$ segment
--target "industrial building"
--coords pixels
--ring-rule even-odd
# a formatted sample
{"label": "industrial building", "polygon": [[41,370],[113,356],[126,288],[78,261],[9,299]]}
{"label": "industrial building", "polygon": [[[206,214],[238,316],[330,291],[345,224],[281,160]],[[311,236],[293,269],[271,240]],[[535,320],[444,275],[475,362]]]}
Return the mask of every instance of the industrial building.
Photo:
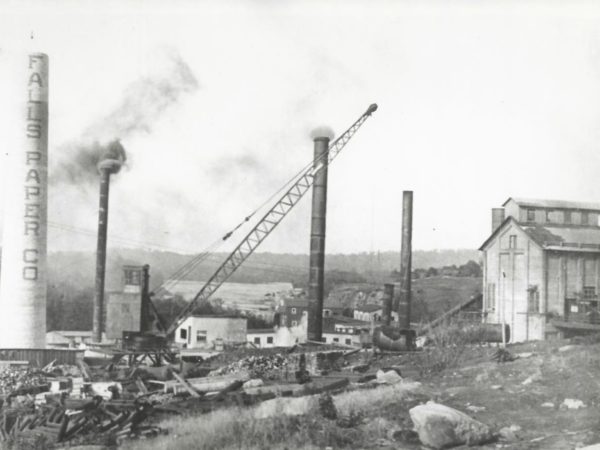
{"label": "industrial building", "polygon": [[480,248],[483,258],[483,312],[486,323],[504,323],[510,326],[510,342],[546,339],[558,335],[568,335],[578,331],[600,331],[598,316],[598,293],[600,289],[600,204],[562,201],[509,198],[501,207],[492,209],[492,233]]}
{"label": "industrial building", "polygon": [[221,345],[238,344],[247,342],[247,319],[239,317],[219,316],[211,316],[191,315],[184,320],[176,330],[174,342],[184,348],[197,348],[208,349],[217,348]]}

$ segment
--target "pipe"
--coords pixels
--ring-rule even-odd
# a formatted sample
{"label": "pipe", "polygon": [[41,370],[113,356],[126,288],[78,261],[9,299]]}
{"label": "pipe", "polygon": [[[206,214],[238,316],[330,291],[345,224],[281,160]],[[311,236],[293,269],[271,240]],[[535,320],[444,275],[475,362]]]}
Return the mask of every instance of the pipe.
{"label": "pipe", "polygon": [[325,251],[326,223],[327,189],[328,162],[327,155],[329,144],[329,137],[319,136],[314,139],[314,167],[319,169],[315,174],[312,195],[311,235],[310,246],[309,287],[308,289],[309,307],[308,336],[310,340],[322,341],[322,324],[324,293],[324,273]]}
{"label": "pipe", "polygon": [[150,266],[147,264],[142,267],[142,277],[141,296],[140,319],[140,332],[145,333],[151,331],[151,326],[149,314],[150,314],[149,307],[149,278],[150,280],[149,270]]}
{"label": "pipe", "polygon": [[413,191],[403,191],[403,206],[402,229],[401,257],[400,272],[400,293],[398,307],[398,317],[399,321],[398,326],[401,328],[410,329],[411,303],[411,283],[412,241],[412,215],[413,195]]}
{"label": "pipe", "polygon": [[48,56],[41,53],[34,53],[24,56],[19,56],[15,66],[15,84],[10,89],[18,93],[14,119],[20,122],[14,129],[14,140],[6,147],[9,152],[4,209],[4,220],[0,291],[0,346],[7,348],[22,348],[26,349],[45,348],[46,340],[47,260],[47,200],[48,148]]}
{"label": "pipe", "polygon": [[394,285],[389,283],[384,285],[384,289],[382,301],[383,303],[383,309],[382,318],[384,325],[389,326],[392,320],[392,306],[394,294]]}

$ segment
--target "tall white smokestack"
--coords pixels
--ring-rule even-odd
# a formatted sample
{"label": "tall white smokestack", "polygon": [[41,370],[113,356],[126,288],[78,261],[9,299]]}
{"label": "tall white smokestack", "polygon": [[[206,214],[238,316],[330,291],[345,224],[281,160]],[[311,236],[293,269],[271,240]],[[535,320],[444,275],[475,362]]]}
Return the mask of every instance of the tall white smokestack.
{"label": "tall white smokestack", "polygon": [[47,152],[48,134],[48,58],[46,54],[34,53],[20,59],[24,73],[17,86],[18,94],[22,99],[18,106],[19,121],[17,143],[9,148],[9,167],[4,174],[9,178],[6,183],[1,274],[0,279],[0,348],[44,348],[46,331],[46,300],[47,290],[46,267],[47,245],[47,178],[48,156]]}

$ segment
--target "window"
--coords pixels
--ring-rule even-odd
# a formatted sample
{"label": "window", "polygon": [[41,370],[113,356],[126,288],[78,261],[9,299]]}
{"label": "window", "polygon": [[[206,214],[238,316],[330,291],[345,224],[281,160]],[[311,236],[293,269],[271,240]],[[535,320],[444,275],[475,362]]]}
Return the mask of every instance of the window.
{"label": "window", "polygon": [[552,221],[552,216],[550,215],[554,212],[551,210],[546,210],[545,213],[545,220],[547,223],[551,223]]}
{"label": "window", "polygon": [[346,339],[345,342],[346,345],[351,345],[352,341],[351,343],[351,339]]}
{"label": "window", "polygon": [[207,331],[201,330],[197,330],[196,341],[199,342],[206,342],[207,340]]}
{"label": "window", "polygon": [[527,222],[534,222],[535,220],[535,209],[527,209]]}
{"label": "window", "polygon": [[510,235],[509,238],[509,248],[513,249],[517,248],[517,236],[515,235]]}
{"label": "window", "polygon": [[587,211],[583,211],[581,214],[581,224],[584,225],[588,225],[589,223],[589,214]]}
{"label": "window", "polygon": [[528,289],[528,312],[539,312],[539,293],[537,285],[535,286],[530,286]]}
{"label": "window", "polygon": [[572,220],[571,211],[564,211],[564,223],[567,224],[571,224],[572,222]]}
{"label": "window", "polygon": [[296,312],[296,308],[291,308],[291,312],[292,314],[296,314],[297,310]]}
{"label": "window", "polygon": [[584,286],[583,291],[583,296],[585,300],[595,300],[596,298],[596,290],[595,286]]}
{"label": "window", "polygon": [[267,344],[273,344],[273,338],[274,337],[271,336],[267,337]]}
{"label": "window", "polygon": [[292,321],[291,324],[291,326],[297,326],[298,324],[298,322],[296,321]]}
{"label": "window", "polygon": [[308,311],[304,310],[302,313],[303,316],[306,316],[308,313]]}
{"label": "window", "polygon": [[254,337],[254,344],[256,344],[260,345],[261,341],[260,337]]}
{"label": "window", "polygon": [[128,285],[133,285],[137,286],[140,285],[140,272],[137,270],[126,270],[125,273],[125,284]]}
{"label": "window", "polygon": [[337,342],[335,343],[339,342],[339,338],[333,338],[333,342]]}
{"label": "window", "polygon": [[180,339],[182,339],[186,340],[187,338],[187,330],[185,328],[181,328],[180,331]]}
{"label": "window", "polygon": [[487,297],[487,309],[490,310],[494,311],[496,309],[495,288],[495,283],[488,283],[487,290],[488,288]]}

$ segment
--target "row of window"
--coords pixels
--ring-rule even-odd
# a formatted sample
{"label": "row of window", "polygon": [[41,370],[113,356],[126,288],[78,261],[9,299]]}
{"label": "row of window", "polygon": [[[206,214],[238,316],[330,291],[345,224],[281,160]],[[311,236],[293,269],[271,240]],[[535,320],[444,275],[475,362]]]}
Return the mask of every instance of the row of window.
{"label": "row of window", "polygon": [[[561,222],[555,218],[554,213],[560,212],[548,209],[543,209],[546,224],[547,223],[556,223],[573,224],[573,212],[568,210],[562,210],[563,218],[562,222]],[[594,220],[594,215],[586,211],[579,211],[575,213],[580,215],[580,221],[577,222],[582,225],[598,225]],[[537,209],[533,208],[528,208],[526,211],[526,218],[527,222],[536,222],[536,213]]]}
{"label": "row of window", "polygon": [[[261,345],[261,337],[254,337],[253,342],[254,344]],[[269,344],[273,344],[273,337],[271,336],[267,336],[266,339],[266,343]]]}
{"label": "row of window", "polygon": [[[540,298],[539,291],[537,286],[530,286],[528,290],[527,304],[528,306],[528,312],[540,312]],[[497,306],[496,299],[496,283],[488,283],[487,287],[486,306],[485,304],[487,310],[496,310]],[[583,300],[588,301],[597,301],[596,288],[595,286],[583,286]]]}

